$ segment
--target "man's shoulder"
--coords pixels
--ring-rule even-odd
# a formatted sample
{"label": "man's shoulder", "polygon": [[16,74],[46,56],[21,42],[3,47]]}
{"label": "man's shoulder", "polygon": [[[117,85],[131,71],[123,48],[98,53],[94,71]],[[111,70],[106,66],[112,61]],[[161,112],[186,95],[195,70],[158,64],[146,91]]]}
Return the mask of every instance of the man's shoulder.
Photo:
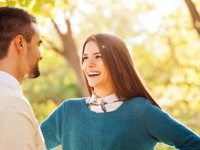
{"label": "man's shoulder", "polygon": [[15,98],[17,96],[18,98],[19,94],[17,93],[13,90],[6,86],[2,85],[0,85],[0,97],[14,96]]}
{"label": "man's shoulder", "polygon": [[18,93],[7,87],[3,86],[0,85],[0,112],[7,112],[7,111],[11,112],[16,111],[20,111],[28,113],[32,113],[32,109],[29,102],[27,100],[23,95],[21,95]]}

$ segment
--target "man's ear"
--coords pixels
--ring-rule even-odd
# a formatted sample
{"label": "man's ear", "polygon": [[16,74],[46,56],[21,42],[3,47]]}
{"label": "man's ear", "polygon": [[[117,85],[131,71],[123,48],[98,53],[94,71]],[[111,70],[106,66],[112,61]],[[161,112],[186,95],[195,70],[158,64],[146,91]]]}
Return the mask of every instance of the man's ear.
{"label": "man's ear", "polygon": [[18,50],[23,50],[23,46],[25,41],[22,35],[17,35],[14,39],[15,46],[16,46]]}

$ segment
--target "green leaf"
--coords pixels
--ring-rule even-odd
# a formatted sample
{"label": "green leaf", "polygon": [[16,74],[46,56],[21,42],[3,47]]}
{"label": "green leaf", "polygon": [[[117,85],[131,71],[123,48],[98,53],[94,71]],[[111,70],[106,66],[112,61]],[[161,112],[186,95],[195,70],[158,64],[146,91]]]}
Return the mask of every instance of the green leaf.
{"label": "green leaf", "polygon": [[18,0],[19,5],[23,7],[28,7],[31,3],[33,1],[29,0]]}
{"label": "green leaf", "polygon": [[17,0],[6,0],[7,5],[10,6],[15,6],[17,4]]}

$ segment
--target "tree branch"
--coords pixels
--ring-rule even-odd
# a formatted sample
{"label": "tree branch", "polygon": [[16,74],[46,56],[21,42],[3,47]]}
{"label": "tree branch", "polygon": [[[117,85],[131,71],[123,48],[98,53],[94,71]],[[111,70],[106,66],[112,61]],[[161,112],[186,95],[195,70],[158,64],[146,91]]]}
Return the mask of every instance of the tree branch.
{"label": "tree branch", "polygon": [[58,33],[60,37],[63,37],[63,35],[59,29],[58,26],[52,18],[50,18],[55,28],[57,33]]}
{"label": "tree branch", "polygon": [[60,49],[56,47],[54,43],[53,45],[53,42],[52,42],[46,38],[44,36],[43,39],[44,39],[46,43],[48,43],[47,47],[51,48],[52,49],[56,52],[63,56],[65,54],[63,52],[59,50]]}
{"label": "tree branch", "polygon": [[194,28],[195,28],[199,35],[200,37],[200,17],[194,4],[191,0],[185,0],[186,3],[192,18]]}
{"label": "tree branch", "polygon": [[72,34],[71,28],[71,24],[69,20],[70,19],[66,19],[67,30],[68,30],[67,34],[70,35]]}

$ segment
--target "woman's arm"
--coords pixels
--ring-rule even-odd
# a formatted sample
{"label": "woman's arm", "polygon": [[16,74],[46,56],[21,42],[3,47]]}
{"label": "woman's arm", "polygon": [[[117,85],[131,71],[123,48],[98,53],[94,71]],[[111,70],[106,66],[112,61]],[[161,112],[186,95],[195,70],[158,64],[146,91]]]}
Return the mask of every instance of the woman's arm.
{"label": "woman's arm", "polygon": [[143,111],[143,115],[145,122],[146,129],[149,133],[152,136],[158,140],[158,141],[163,142],[169,145],[174,146],[178,149],[183,150],[200,150],[200,137],[191,130],[179,122],[174,119],[157,107],[153,105],[148,101],[146,101]]}
{"label": "woman's arm", "polygon": [[42,123],[40,127],[44,137],[45,141],[45,142],[47,149],[51,149],[59,146],[60,145],[61,145],[62,130],[63,124],[64,110],[64,106],[65,102],[64,102],[54,110],[53,113],[48,116]]}

